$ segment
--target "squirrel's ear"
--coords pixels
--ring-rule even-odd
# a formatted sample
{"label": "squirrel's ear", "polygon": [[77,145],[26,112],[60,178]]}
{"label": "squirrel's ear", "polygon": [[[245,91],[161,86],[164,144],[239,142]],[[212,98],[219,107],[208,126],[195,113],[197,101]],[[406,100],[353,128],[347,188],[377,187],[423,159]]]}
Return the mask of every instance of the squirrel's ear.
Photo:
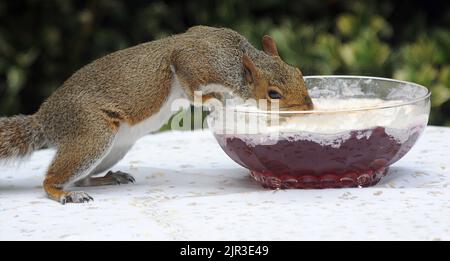
{"label": "squirrel's ear", "polygon": [[242,60],[243,58],[244,72],[246,81],[250,84],[254,82],[257,79],[258,75],[258,70],[257,68],[251,59],[247,54],[244,54]]}
{"label": "squirrel's ear", "polygon": [[275,41],[274,40],[271,36],[267,35],[264,35],[262,41],[263,50],[268,54],[274,56],[279,56]]}

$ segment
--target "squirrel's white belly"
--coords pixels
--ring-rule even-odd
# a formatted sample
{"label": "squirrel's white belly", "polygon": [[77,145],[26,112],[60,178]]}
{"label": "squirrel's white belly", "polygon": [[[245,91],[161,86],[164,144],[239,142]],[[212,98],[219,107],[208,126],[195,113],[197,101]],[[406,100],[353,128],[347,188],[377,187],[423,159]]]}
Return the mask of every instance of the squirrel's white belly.
{"label": "squirrel's white belly", "polygon": [[176,111],[172,111],[172,104],[177,99],[188,97],[187,96],[180,84],[180,83],[175,74],[174,75],[174,79],[171,86],[170,94],[158,112],[150,117],[132,126],[123,122],[121,124],[111,146],[109,153],[104,157],[99,165],[95,169],[92,174],[96,174],[107,170],[124,157],[125,155],[138,139],[151,132],[159,130],[170,118]]}

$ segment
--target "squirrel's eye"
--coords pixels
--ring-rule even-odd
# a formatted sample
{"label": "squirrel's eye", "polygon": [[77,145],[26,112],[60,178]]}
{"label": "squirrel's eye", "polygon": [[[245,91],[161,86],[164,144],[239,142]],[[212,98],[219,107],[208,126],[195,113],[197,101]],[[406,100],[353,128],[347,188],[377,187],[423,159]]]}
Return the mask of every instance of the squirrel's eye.
{"label": "squirrel's eye", "polygon": [[268,93],[269,98],[272,99],[281,99],[282,97],[282,95],[278,92],[274,90],[269,90]]}

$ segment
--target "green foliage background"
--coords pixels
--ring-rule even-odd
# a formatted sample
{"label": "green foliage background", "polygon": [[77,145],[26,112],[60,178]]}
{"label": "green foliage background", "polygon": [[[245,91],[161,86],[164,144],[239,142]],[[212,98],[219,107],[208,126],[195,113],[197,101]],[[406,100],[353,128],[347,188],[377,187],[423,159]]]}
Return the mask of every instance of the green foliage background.
{"label": "green foliage background", "polygon": [[379,76],[407,80],[422,84],[433,90],[431,124],[450,125],[450,10],[448,1],[367,1],[311,0],[299,1],[277,0],[244,1],[232,0],[208,1],[133,1],[101,0],[95,1],[17,0],[0,2],[0,115],[11,115],[19,113],[33,113],[43,101],[75,71],[92,60],[119,49],[184,31],[192,25],[201,24],[234,28],[246,36],[259,48],[262,34],[270,34],[277,40],[281,56],[288,62],[301,68],[305,75],[328,74],[345,74]]}

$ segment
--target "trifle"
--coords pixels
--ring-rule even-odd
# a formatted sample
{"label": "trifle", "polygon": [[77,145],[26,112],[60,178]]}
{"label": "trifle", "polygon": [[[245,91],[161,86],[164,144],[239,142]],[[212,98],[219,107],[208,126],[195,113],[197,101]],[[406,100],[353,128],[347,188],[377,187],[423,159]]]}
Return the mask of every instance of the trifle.
{"label": "trifle", "polygon": [[276,189],[283,188],[320,188],[365,187],[378,183],[382,177],[388,173],[388,167],[406,154],[415,143],[427,125],[430,108],[430,93],[425,87],[412,83],[382,78],[346,76],[312,76],[304,78],[314,105],[314,111],[285,111],[263,110],[247,105],[217,108],[209,115],[208,122],[210,127],[223,150],[237,163],[250,170],[250,175],[265,187]]}

